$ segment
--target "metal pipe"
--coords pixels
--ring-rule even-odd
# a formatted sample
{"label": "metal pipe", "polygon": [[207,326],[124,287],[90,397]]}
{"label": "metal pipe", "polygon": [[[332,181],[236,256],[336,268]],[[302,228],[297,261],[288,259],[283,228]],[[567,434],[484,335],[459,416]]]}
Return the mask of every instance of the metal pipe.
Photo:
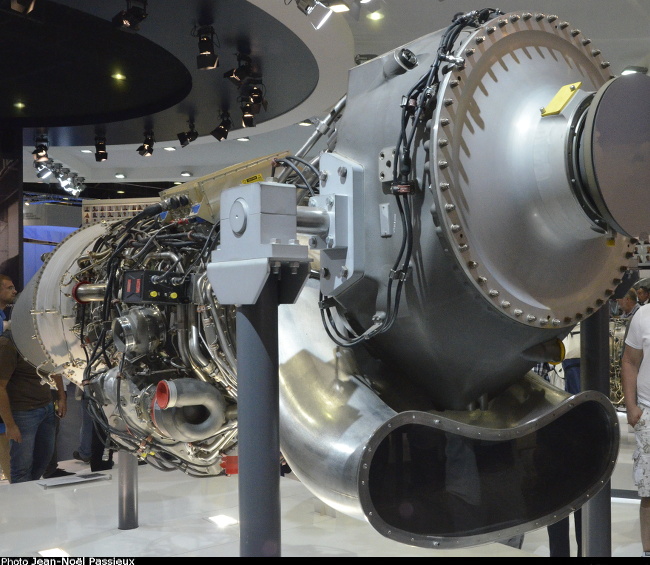
{"label": "metal pipe", "polygon": [[328,234],[330,226],[330,217],[326,209],[307,206],[297,206],[297,229],[298,233],[313,235],[320,235],[324,236]]}
{"label": "metal pipe", "polygon": [[137,469],[138,463],[136,457],[125,451],[120,451],[118,470],[119,494],[119,506],[118,529],[125,530],[130,529],[134,529],[138,527],[138,478]]}

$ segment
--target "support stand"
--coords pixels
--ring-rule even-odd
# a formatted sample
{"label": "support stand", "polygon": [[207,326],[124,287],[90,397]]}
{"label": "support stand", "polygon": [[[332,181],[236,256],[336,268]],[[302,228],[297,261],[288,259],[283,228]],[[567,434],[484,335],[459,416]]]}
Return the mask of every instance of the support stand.
{"label": "support stand", "polygon": [[119,455],[118,468],[119,494],[119,514],[118,529],[123,530],[134,529],[138,527],[138,478],[137,471],[138,463],[137,458],[122,450]]}
{"label": "support stand", "polygon": [[239,306],[237,313],[237,341],[238,361],[238,425],[240,557],[280,557],[281,550],[280,517],[279,381],[278,376],[278,282],[276,276],[270,275],[255,305]]}
{"label": "support stand", "polygon": [[[604,394],[609,397],[610,393],[609,370],[609,310],[606,304],[594,314],[585,320],[581,322],[581,390],[595,390]],[[603,487],[592,499],[583,506],[582,519],[583,557],[611,557],[612,553],[611,530],[611,479]]]}

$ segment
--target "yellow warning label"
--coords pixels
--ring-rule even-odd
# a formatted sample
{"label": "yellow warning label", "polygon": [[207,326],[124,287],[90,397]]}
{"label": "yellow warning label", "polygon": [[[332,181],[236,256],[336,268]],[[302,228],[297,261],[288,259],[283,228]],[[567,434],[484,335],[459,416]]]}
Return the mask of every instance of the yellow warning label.
{"label": "yellow warning label", "polygon": [[257,182],[260,182],[264,180],[264,177],[260,174],[256,174],[256,175],[249,177],[244,180],[243,180],[242,184],[249,184]]}

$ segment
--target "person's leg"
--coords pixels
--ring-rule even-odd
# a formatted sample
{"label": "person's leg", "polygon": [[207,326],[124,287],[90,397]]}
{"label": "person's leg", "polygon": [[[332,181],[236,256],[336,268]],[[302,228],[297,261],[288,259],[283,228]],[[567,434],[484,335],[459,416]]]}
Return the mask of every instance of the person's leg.
{"label": "person's leg", "polygon": [[634,433],[636,444],[636,448],[633,454],[633,472],[634,482],[641,500],[640,507],[640,528],[641,540],[644,553],[650,554],[650,424],[650,412],[647,408],[643,408],[643,412],[639,421],[634,427]]}
{"label": "person's leg", "polygon": [[11,483],[10,462],[10,451],[9,440],[4,432],[0,436],[0,467],[5,478],[7,480]]}
{"label": "person's leg", "polygon": [[548,526],[547,529],[549,540],[550,557],[570,557],[569,517],[565,517],[557,522]]}
{"label": "person's leg", "polygon": [[78,453],[83,460],[90,460],[92,453],[92,444],[94,423],[89,411],[89,399],[85,392],[82,397],[81,408],[81,418],[80,439]]}
{"label": "person's leg", "polygon": [[582,557],[582,514],[581,507],[575,511],[574,516],[575,533],[577,546],[577,557]]}
{"label": "person's leg", "polygon": [[34,409],[36,410],[20,411],[13,412],[13,418],[21,433],[21,442],[10,440],[10,457],[11,483],[15,483],[24,482],[32,480],[32,471],[35,439],[37,431],[44,414],[44,409]]}
{"label": "person's leg", "polygon": [[58,468],[58,454],[57,450],[58,444],[57,440],[60,426],[60,419],[57,417],[55,417],[55,435],[54,448],[49,462],[44,472],[43,471],[43,476],[46,478],[54,473]]}
{"label": "person's leg", "polygon": [[640,505],[640,526],[642,546],[644,553],[650,552],[650,497],[642,497]]}
{"label": "person's leg", "polygon": [[56,427],[58,418],[55,413],[53,403],[44,408],[43,417],[40,423],[35,437],[32,474],[32,480],[37,480],[42,476],[52,458],[55,447],[56,431]]}

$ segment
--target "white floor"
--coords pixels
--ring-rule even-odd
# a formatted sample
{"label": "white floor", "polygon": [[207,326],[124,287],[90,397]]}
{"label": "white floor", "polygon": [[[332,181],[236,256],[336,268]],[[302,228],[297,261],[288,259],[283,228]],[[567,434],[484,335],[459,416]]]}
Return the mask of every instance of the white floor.
{"label": "white floor", "polygon": [[[146,465],[138,466],[137,528],[119,529],[118,462],[112,470],[103,472],[100,480],[67,483],[65,479],[50,479],[42,483],[0,484],[0,557],[25,557],[57,556],[88,557],[109,556],[126,557],[166,556],[201,557],[235,557],[240,555],[237,476],[194,480],[180,472],[164,473]],[[497,543],[456,550],[436,550],[411,547],[384,538],[365,522],[353,519],[328,509],[295,479],[284,476],[281,480],[281,556],[317,556],[354,557],[377,556],[418,556],[441,557],[457,556],[524,557],[543,557],[549,554],[547,530],[543,528],[526,534],[521,550]],[[638,499],[612,498],[612,557],[638,557],[642,553],[639,538]],[[631,482],[631,435],[623,418],[620,456],[611,483],[612,490],[635,494]],[[73,460],[60,463],[61,467],[83,476],[90,474],[89,466]],[[208,519],[215,516],[227,521],[226,525],[218,525]]]}

